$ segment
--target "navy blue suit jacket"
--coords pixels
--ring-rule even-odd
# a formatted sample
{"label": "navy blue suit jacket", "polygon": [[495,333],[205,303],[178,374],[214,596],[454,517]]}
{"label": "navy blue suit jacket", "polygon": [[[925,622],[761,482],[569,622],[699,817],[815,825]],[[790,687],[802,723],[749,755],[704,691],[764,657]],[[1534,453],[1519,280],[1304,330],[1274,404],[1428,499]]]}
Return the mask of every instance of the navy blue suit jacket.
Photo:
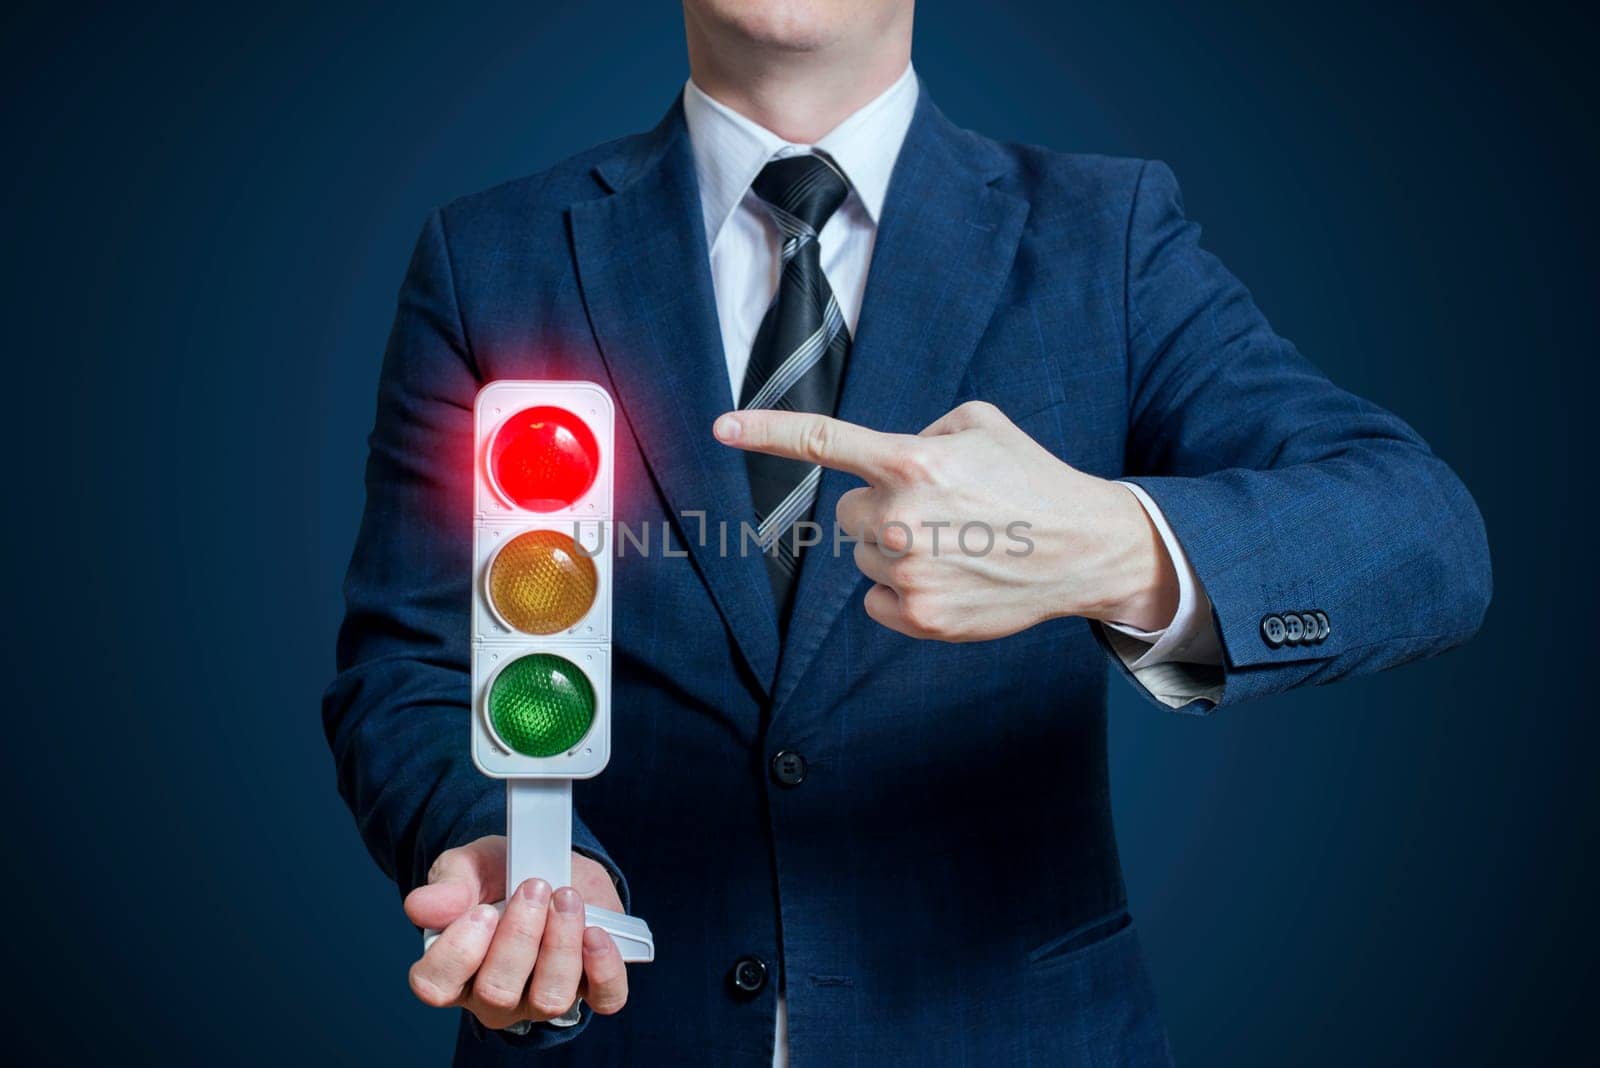
{"label": "navy blue suit jacket", "polygon": [[[619,402],[617,515],[632,526],[669,524],[685,558],[629,553],[616,564],[614,753],[608,770],[576,787],[575,845],[625,876],[625,899],[656,931],[659,960],[631,970],[632,999],[621,1015],[513,1039],[463,1023],[457,1059],[470,1064],[509,1063],[538,1048],[554,1062],[769,1065],[777,982],[741,1001],[726,981],[735,960],[753,954],[782,974],[795,1064],[1136,1063],[1164,1060],[1167,1047],[1125,901],[1108,801],[1105,704],[1108,656],[1089,622],[1066,618],[987,644],[915,642],[869,620],[850,553],[810,552],[782,643],[761,559],[700,544],[698,511],[733,526],[753,514],[742,455],[711,438],[712,419],[734,405],[722,353],[692,159],[680,106],[655,128],[439,210],[427,221],[405,280],[381,378],[367,477],[367,508],[346,586],[348,610],[324,714],[343,792],[377,861],[408,891],[442,850],[503,829],[503,791],[469,761],[468,631],[473,393],[490,379],[578,378],[606,383]],[[991,401],[1060,459],[1097,476],[1135,479],[1160,504],[1210,595],[1224,651],[1225,704],[1390,666],[1456,645],[1477,628],[1491,593],[1482,519],[1460,481],[1399,418],[1334,386],[1269,326],[1242,284],[1200,246],[1169,169],[1157,162],[1066,155],[992,141],[952,126],[924,95],[893,173],[838,416],[882,431],[915,432],[967,398]],[[1333,629],[1321,644],[1269,645],[1260,632],[1265,614],[1322,609]],[[768,776],[771,754],[799,750],[810,764],[804,784],[786,790]],[[852,478],[827,472],[816,512],[827,520]]]}

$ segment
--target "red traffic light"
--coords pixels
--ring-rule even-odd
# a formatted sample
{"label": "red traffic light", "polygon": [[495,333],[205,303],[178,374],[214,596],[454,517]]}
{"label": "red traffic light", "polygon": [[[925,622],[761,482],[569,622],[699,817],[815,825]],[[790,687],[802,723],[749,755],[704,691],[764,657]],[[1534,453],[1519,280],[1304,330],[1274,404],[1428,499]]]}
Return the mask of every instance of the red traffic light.
{"label": "red traffic light", "polygon": [[573,412],[554,406],[537,406],[517,412],[496,430],[489,452],[489,469],[500,493],[518,507],[537,512],[555,512],[573,506],[593,485],[599,472],[601,458],[597,441],[589,426]]}

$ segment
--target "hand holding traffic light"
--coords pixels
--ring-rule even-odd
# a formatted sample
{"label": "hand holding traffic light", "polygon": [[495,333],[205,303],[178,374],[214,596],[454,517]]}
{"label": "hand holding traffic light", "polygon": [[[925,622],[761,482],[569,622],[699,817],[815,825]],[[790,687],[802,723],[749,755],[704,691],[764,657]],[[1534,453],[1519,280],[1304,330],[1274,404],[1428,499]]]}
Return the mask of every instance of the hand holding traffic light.
{"label": "hand holding traffic light", "polygon": [[580,996],[598,1014],[618,1013],[627,1000],[627,971],[612,937],[598,927],[585,927],[585,903],[620,912],[624,910],[608,872],[598,863],[574,852],[572,859],[572,887],[554,888],[534,878],[515,888],[502,914],[491,904],[505,897],[506,838],[495,834],[441,854],[430,871],[428,883],[411,891],[403,904],[408,917],[419,926],[443,931],[410,970],[410,986],[418,999],[433,1007],[464,1007],[489,1029],[500,1029],[522,1020],[544,1021],[566,1013]]}
{"label": "hand holding traffic light", "polygon": [[[964,642],[1000,638],[1057,616],[1083,616],[1153,630],[1169,624],[1178,604],[1177,580],[1172,561],[1138,499],[1124,486],[1080,472],[1054,457],[990,403],[964,403],[916,435],[887,434],[817,414],[747,409],[720,416],[712,430],[719,441],[738,448],[787,457],[855,474],[869,484],[841,495],[835,520],[847,534],[861,539],[854,547],[855,563],[875,583],[864,601],[868,615],[889,628],[914,637]],[[831,551],[833,540],[826,536],[812,551]]]}

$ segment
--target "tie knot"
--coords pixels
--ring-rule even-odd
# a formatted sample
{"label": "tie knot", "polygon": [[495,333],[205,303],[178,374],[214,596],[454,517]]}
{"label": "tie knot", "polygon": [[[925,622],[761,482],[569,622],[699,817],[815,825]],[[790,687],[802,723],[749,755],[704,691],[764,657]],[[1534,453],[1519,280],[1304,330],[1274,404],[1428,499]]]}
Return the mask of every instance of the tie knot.
{"label": "tie knot", "polygon": [[808,154],[773,160],[766,165],[752,184],[752,191],[766,203],[781,229],[789,236],[815,237],[846,197],[850,187],[835,165],[818,155]]}

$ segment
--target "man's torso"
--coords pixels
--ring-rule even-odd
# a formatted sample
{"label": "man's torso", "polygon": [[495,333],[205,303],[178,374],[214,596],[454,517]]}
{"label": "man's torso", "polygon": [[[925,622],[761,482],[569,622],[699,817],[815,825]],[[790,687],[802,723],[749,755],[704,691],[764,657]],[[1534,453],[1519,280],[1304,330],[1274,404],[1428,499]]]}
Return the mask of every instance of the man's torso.
{"label": "man's torso", "polygon": [[[1104,655],[1084,620],[1055,620],[1001,641],[964,645],[912,641],[878,626],[861,609],[866,582],[827,537],[804,560],[794,618],[782,644],[762,613],[762,569],[754,547],[740,560],[740,460],[716,455],[710,417],[732,406],[679,114],[653,133],[600,148],[539,175],[456,203],[443,211],[457,305],[479,379],[570,378],[603,382],[618,398],[617,521],[650,537],[648,552],[616,545],[613,760],[605,774],[576,787],[577,808],[629,877],[635,912],[650,917],[661,953],[653,965],[632,969],[630,1006],[554,1054],[590,1063],[769,1064],[780,960],[794,1063],[1126,1063],[1131,1051],[1164,1057],[1164,1042],[1125,901],[1112,830],[1106,772]],[[891,185],[839,416],[880,429],[913,432],[965,399],[990,400],[1054,455],[1096,476],[1121,474],[1127,428],[1125,238],[1138,164],[1003,147],[954,129],[923,104]],[[772,979],[752,997],[738,994],[727,975],[746,956],[766,961]],[[461,1059],[486,1064],[512,1049],[464,1030]],[[826,530],[848,476],[828,474],[816,508]],[[780,750],[804,759],[804,781],[786,786],[769,763]]]}

